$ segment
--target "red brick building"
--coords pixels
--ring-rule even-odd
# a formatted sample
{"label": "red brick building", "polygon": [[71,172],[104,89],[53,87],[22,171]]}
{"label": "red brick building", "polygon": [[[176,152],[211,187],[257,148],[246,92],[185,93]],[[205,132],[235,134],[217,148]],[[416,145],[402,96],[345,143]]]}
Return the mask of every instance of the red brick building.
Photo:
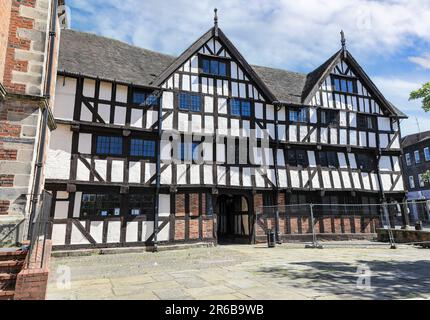
{"label": "red brick building", "polygon": [[[50,129],[54,129],[55,125],[51,115],[51,108],[53,102],[56,74],[60,25],[57,17],[54,30],[52,29],[53,23],[52,15],[60,6],[64,5],[64,0],[57,1],[45,0],[1,0],[0,5],[0,239],[16,224],[29,216],[32,209],[31,202],[36,203],[38,197],[32,197],[33,191],[42,190],[43,180],[43,171],[36,166],[41,143],[46,144],[49,140],[49,130],[43,135],[42,127],[46,122]],[[35,179],[39,172],[40,178]],[[35,185],[36,180],[39,187]],[[44,118],[49,120],[44,122]]]}

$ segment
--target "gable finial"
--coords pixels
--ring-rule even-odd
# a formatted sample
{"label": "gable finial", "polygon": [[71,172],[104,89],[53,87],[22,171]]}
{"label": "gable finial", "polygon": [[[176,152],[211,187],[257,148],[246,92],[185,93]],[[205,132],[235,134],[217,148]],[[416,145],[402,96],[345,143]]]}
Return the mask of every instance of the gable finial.
{"label": "gable finial", "polygon": [[215,32],[215,36],[218,36],[218,13],[217,15],[218,9],[216,8],[214,8],[214,24]]}
{"label": "gable finial", "polygon": [[341,30],[341,41],[342,49],[345,50],[346,48],[346,43],[345,34],[343,30]]}

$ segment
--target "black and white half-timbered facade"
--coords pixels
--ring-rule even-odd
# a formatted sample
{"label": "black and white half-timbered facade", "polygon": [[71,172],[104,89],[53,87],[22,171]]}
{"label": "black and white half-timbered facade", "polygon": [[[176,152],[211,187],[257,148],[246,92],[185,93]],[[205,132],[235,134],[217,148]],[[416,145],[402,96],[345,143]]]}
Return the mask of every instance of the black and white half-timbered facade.
{"label": "black and white half-timbered facade", "polygon": [[[254,220],[256,210],[263,205],[306,203],[353,203],[372,204],[384,201],[403,201],[405,194],[400,165],[400,139],[399,120],[406,116],[386,100],[351,55],[344,47],[313,72],[304,74],[250,65],[216,24],[177,58],[131,46],[121,42],[68,29],[62,33],[54,114],[58,128],[52,135],[47,163],[46,186],[54,195],[52,240],[55,248],[74,248],[147,245],[192,242],[217,242],[233,238],[251,242],[260,231]],[[300,233],[291,223],[281,233]],[[367,232],[365,227],[354,232]]]}

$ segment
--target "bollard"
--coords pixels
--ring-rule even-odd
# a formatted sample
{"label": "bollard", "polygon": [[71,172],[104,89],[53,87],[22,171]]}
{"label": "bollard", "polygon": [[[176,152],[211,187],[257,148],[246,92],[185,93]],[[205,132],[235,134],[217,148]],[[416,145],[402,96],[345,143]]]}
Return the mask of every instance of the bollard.
{"label": "bollard", "polygon": [[415,225],[415,230],[418,231],[422,231],[423,229],[423,225],[422,221],[417,221]]}
{"label": "bollard", "polygon": [[276,245],[276,237],[275,233],[271,228],[267,233],[267,243],[269,248],[274,248]]}

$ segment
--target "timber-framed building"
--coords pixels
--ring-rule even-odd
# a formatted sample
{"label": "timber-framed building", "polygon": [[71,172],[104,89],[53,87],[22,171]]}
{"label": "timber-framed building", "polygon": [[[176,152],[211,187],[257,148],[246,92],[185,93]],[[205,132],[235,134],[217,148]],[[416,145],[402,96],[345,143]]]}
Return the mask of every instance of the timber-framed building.
{"label": "timber-framed building", "polygon": [[[167,243],[216,242],[231,239],[252,242],[262,235],[266,226],[255,221],[255,210],[264,205],[306,203],[340,204],[345,203],[375,204],[384,201],[404,201],[405,192],[400,165],[400,119],[407,117],[385,98],[343,44],[341,49],[315,70],[307,74],[250,65],[216,24],[178,57],[168,56],[95,35],[64,29],[61,40],[58,77],[54,112],[57,128],[52,135],[47,163],[46,187],[54,195],[52,240],[56,249],[151,245]],[[322,221],[320,231],[326,233],[366,233],[368,224],[377,222],[366,218],[363,211],[363,218],[352,222],[353,227],[348,229],[343,221],[341,229]],[[281,222],[281,233],[285,236],[307,232],[301,222],[289,220]],[[257,141],[249,154],[238,152],[237,144],[255,134]],[[269,133],[267,145],[260,140],[265,132]]]}

